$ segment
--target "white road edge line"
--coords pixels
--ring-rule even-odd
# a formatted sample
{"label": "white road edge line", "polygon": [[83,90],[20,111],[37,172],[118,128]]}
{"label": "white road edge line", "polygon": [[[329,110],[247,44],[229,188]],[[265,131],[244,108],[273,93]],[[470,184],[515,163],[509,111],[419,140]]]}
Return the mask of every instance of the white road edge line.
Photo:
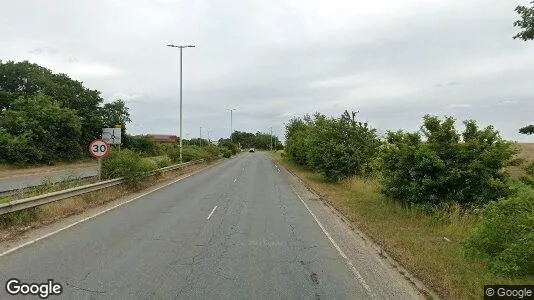
{"label": "white road edge line", "polygon": [[219,206],[215,206],[209,215],[208,214],[207,220],[209,220],[217,208]]}
{"label": "white road edge line", "polygon": [[321,229],[326,236],[330,241],[335,248],[343,259],[345,259],[346,263],[349,267],[353,273],[370,295],[371,297],[375,297],[370,288],[360,273],[356,269],[349,258],[347,256],[334,240],[329,233],[308,206],[297,192],[293,187],[291,187],[293,191],[297,196],[314,219]]}
{"label": "white road edge line", "polygon": [[[199,170],[185,176],[179,178],[169,183],[155,189],[142,194],[124,202],[120,203],[105,210],[97,213],[93,215],[80,220],[54,231],[22,244],[6,251],[2,253],[0,253],[0,257],[4,256],[17,250],[41,240],[58,233],[62,231],[70,228],[78,224],[103,214],[123,205],[143,197],[156,191],[163,188],[194,175],[204,170],[206,168]],[[216,165],[216,164],[211,167]]]}

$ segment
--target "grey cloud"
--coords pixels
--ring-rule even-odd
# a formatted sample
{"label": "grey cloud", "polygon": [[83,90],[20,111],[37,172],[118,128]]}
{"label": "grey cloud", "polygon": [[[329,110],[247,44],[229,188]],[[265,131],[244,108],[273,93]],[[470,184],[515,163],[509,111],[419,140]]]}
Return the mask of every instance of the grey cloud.
{"label": "grey cloud", "polygon": [[[283,134],[283,124],[292,116],[318,111],[338,116],[343,110],[360,110],[360,116],[383,130],[400,128],[416,130],[423,115],[427,113],[477,119],[482,123],[494,124],[509,139],[526,139],[516,133],[518,128],[532,121],[532,80],[534,73],[533,45],[513,40],[514,4],[509,2],[459,1],[420,2],[417,10],[374,6],[375,15],[350,15],[355,12],[368,10],[369,2],[354,2],[355,10],[338,11],[336,20],[320,18],[321,11],[311,14],[310,10],[321,8],[321,2],[238,2],[231,4],[214,1],[145,1],[102,0],[83,2],[57,0],[53,2],[11,2],[0,16],[0,30],[5,46],[0,49],[0,59],[29,59],[59,70],[66,70],[91,88],[101,90],[106,101],[124,97],[131,109],[133,122],[129,128],[135,133],[151,132],[176,133],[178,129],[178,81],[179,51],[164,46],[168,43],[195,43],[197,48],[184,50],[184,132],[197,137],[200,126],[210,128],[217,137],[227,136],[229,131],[228,108],[235,108],[234,130],[267,131],[272,125],[279,136]],[[29,9],[42,12],[31,18],[22,13]],[[69,14],[54,14],[59,5]],[[394,3],[403,8],[403,0]],[[54,54],[44,49],[55,49]]]}

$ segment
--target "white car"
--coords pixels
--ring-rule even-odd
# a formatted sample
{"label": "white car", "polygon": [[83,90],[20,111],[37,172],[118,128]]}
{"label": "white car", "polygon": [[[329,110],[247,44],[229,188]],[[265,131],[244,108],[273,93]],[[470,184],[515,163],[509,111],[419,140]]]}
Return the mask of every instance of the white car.
{"label": "white car", "polygon": [[254,148],[250,148],[249,151],[250,152],[255,152],[255,149]]}

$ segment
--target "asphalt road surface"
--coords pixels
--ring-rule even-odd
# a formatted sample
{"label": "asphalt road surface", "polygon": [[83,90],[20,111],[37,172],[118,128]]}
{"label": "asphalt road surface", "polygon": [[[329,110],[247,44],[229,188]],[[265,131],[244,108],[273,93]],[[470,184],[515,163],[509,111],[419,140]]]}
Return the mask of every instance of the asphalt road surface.
{"label": "asphalt road surface", "polygon": [[[265,154],[259,152],[244,154],[168,186],[86,221],[0,257],[0,279],[2,286],[10,278],[17,278],[26,283],[43,282],[52,279],[64,287],[63,294],[51,298],[74,299],[371,299],[412,299],[421,297],[417,291],[400,275],[332,214],[331,210],[305,190],[300,183]],[[14,299],[1,287],[0,299]]]}
{"label": "asphalt road surface", "polygon": [[0,178],[0,192],[42,185],[45,180],[52,183],[58,182],[66,180],[90,177],[98,175],[98,171],[97,167],[84,167],[80,168],[71,170],[63,170],[43,173],[27,175],[18,175],[10,177],[4,178]]}

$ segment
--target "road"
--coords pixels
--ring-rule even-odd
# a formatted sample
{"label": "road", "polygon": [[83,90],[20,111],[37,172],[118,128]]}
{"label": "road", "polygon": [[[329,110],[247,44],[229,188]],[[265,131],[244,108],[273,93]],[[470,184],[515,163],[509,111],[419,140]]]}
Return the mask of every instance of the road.
{"label": "road", "polygon": [[35,186],[42,185],[45,180],[49,182],[53,183],[69,179],[74,179],[81,178],[90,177],[98,175],[98,171],[97,167],[92,166],[90,167],[85,167],[69,170],[62,170],[43,173],[34,174],[26,175],[16,175],[16,176],[0,178],[0,192],[23,188],[31,187]]}
{"label": "road", "polygon": [[[310,194],[295,178],[280,167],[266,154],[260,152],[244,154],[158,190],[136,200],[0,257],[0,280],[3,284],[10,278],[17,278],[24,282],[45,282],[50,279],[62,284],[64,289],[61,299],[370,299],[413,299],[421,297],[410,284],[351,231],[324,205]],[[4,289],[0,289],[0,299],[11,299]]]}

